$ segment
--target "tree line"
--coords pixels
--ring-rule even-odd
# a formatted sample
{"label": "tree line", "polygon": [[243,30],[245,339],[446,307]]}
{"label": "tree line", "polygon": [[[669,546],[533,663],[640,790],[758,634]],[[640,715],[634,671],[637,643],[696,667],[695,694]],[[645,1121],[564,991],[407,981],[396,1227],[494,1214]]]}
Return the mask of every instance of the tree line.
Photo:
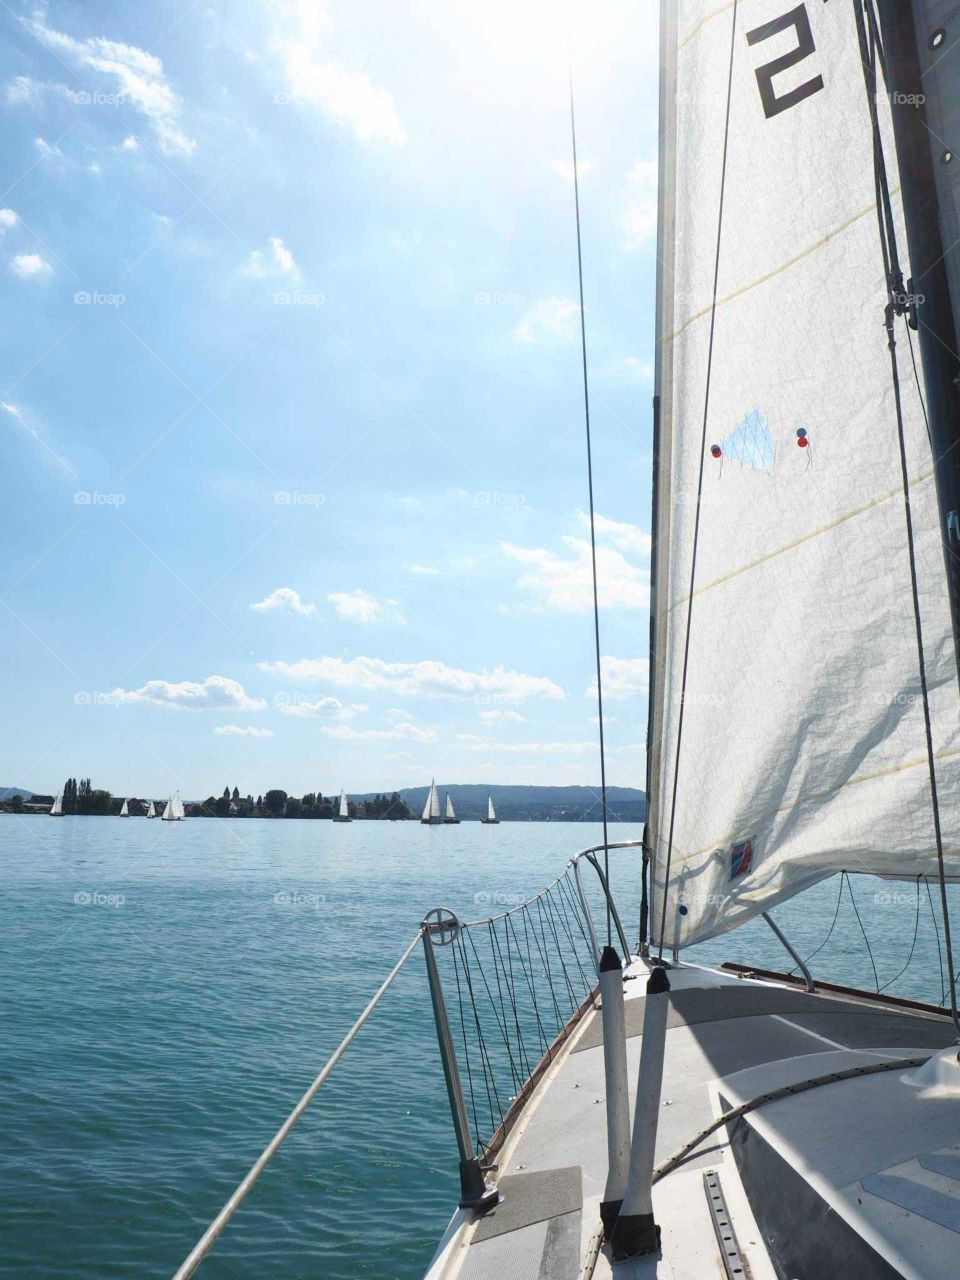
{"label": "tree line", "polygon": [[[226,786],[220,796],[209,795],[202,803],[184,805],[188,817],[235,817],[332,819],[339,810],[339,796],[325,796],[320,792],[295,797],[280,789],[271,789],[255,798],[251,795],[241,796],[238,788]],[[64,783],[60,794],[63,814],[116,815],[120,813],[124,800],[103,789],[93,788],[90,777],[78,779],[70,777]],[[416,816],[397,791],[389,794],[383,793],[365,801],[348,802],[349,817],[357,819],[411,819]],[[22,813],[30,802],[16,795],[0,803],[0,810]],[[126,797],[130,816],[143,816],[149,800],[135,797]],[[53,798],[35,797],[35,801],[49,805]],[[162,799],[156,802],[160,814],[164,803]]]}
{"label": "tree line", "polygon": [[[219,797],[210,796],[198,806],[199,816],[332,819],[339,810],[339,796],[324,796],[321,792],[305,794],[301,797],[292,796],[282,789],[270,789],[261,795],[241,797],[237,786],[231,790],[228,785]],[[410,819],[415,816],[398,792],[378,794],[372,799],[359,802],[348,801],[349,817],[359,819]]]}

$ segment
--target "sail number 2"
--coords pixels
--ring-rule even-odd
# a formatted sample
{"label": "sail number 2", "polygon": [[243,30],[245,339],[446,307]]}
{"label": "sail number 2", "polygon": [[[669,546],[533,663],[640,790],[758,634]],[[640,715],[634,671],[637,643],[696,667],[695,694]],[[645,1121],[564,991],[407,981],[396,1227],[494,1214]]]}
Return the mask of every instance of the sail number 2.
{"label": "sail number 2", "polygon": [[796,105],[825,87],[822,76],[818,75],[795,88],[778,95],[773,81],[777,75],[798,64],[817,52],[806,4],[802,3],[790,11],[748,32],[746,38],[750,46],[763,42],[791,28],[795,31],[797,39],[796,47],[757,69],[756,74],[764,113],[768,119]]}

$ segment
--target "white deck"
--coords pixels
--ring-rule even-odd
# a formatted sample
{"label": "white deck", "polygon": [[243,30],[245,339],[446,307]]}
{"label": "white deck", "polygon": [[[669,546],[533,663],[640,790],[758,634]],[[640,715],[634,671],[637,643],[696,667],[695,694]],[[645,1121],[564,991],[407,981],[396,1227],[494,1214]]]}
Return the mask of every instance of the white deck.
{"label": "white deck", "polygon": [[[654,1208],[662,1233],[662,1255],[613,1266],[602,1251],[592,1272],[584,1264],[594,1253],[606,1171],[603,1052],[598,1033],[600,1012],[587,1015],[537,1088],[501,1153],[498,1177],[505,1203],[478,1223],[458,1213],[428,1274],[430,1280],[583,1280],[591,1274],[621,1280],[703,1280],[726,1275],[703,1184],[704,1170],[717,1170],[741,1252],[753,1280],[775,1280],[777,1273],[751,1208],[725,1129],[708,1139],[700,1151],[654,1187]],[[884,1260],[877,1274],[938,1278],[955,1272],[960,1234],[960,1100],[924,1094],[896,1070],[821,1087],[766,1106],[749,1116],[750,1128],[811,1187],[824,1211],[841,1219]],[[776,1087],[866,1062],[931,1054],[953,1039],[948,1021],[835,997],[807,996],[795,988],[690,966],[670,969],[671,1003],[657,1149],[658,1162],[670,1156],[725,1109]],[[631,1081],[636,1079],[641,1041],[639,1024],[647,969],[637,961],[627,973],[627,1051]]]}

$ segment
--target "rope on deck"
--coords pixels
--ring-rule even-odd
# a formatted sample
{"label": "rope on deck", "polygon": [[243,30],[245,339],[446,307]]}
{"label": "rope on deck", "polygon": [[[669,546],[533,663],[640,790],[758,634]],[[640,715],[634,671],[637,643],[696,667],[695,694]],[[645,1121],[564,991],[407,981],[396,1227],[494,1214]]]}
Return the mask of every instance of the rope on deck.
{"label": "rope on deck", "polygon": [[725,1112],[716,1120],[697,1134],[677,1152],[654,1170],[653,1179],[654,1184],[678,1167],[705,1139],[722,1127],[737,1120],[764,1105],[818,1087],[838,1082],[897,1069],[916,1068],[928,1062],[931,1055],[912,1058],[899,1058],[846,1069],[816,1077],[772,1090]]}
{"label": "rope on deck", "polygon": [[329,1075],[390,986],[421,939],[419,931],[331,1056],[238,1186],[229,1198],[174,1276],[172,1280],[187,1280],[192,1276],[260,1175]]}

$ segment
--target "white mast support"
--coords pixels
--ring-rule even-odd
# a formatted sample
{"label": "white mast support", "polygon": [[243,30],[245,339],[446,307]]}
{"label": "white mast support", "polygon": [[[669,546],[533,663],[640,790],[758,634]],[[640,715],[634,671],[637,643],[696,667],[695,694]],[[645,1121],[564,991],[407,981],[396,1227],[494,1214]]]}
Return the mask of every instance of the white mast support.
{"label": "white mast support", "polygon": [[[649,698],[647,744],[646,821],[644,831],[645,857],[649,859],[651,884],[657,853],[660,822],[659,792],[662,750],[665,674],[660,659],[667,647],[667,621],[669,601],[668,567],[671,521],[671,469],[669,463],[672,450],[675,214],[676,172],[676,110],[677,6],[673,0],[660,0],[660,58],[658,240],[657,255],[652,524],[649,650]],[[652,939],[648,929],[640,944]]]}
{"label": "white mast support", "polygon": [[339,1061],[345,1051],[369,1017],[419,942],[422,935],[418,932],[358,1018],[330,1057],[321,1071],[309,1087],[218,1214],[174,1276],[172,1280],[186,1280],[192,1276],[287,1135]]}
{"label": "white mast support", "polygon": [[613,1229],[611,1239],[613,1258],[617,1261],[659,1251],[660,1231],[654,1219],[652,1193],[655,1150],[661,1097],[666,1028],[669,1009],[669,983],[665,968],[655,966],[647,983],[632,1144],[628,1180],[619,1216]]}
{"label": "white mast support", "polygon": [[601,957],[599,971],[604,1057],[608,1158],[608,1172],[600,1213],[605,1238],[609,1238],[621,1208],[627,1184],[631,1145],[622,964],[613,946],[606,946]]}

